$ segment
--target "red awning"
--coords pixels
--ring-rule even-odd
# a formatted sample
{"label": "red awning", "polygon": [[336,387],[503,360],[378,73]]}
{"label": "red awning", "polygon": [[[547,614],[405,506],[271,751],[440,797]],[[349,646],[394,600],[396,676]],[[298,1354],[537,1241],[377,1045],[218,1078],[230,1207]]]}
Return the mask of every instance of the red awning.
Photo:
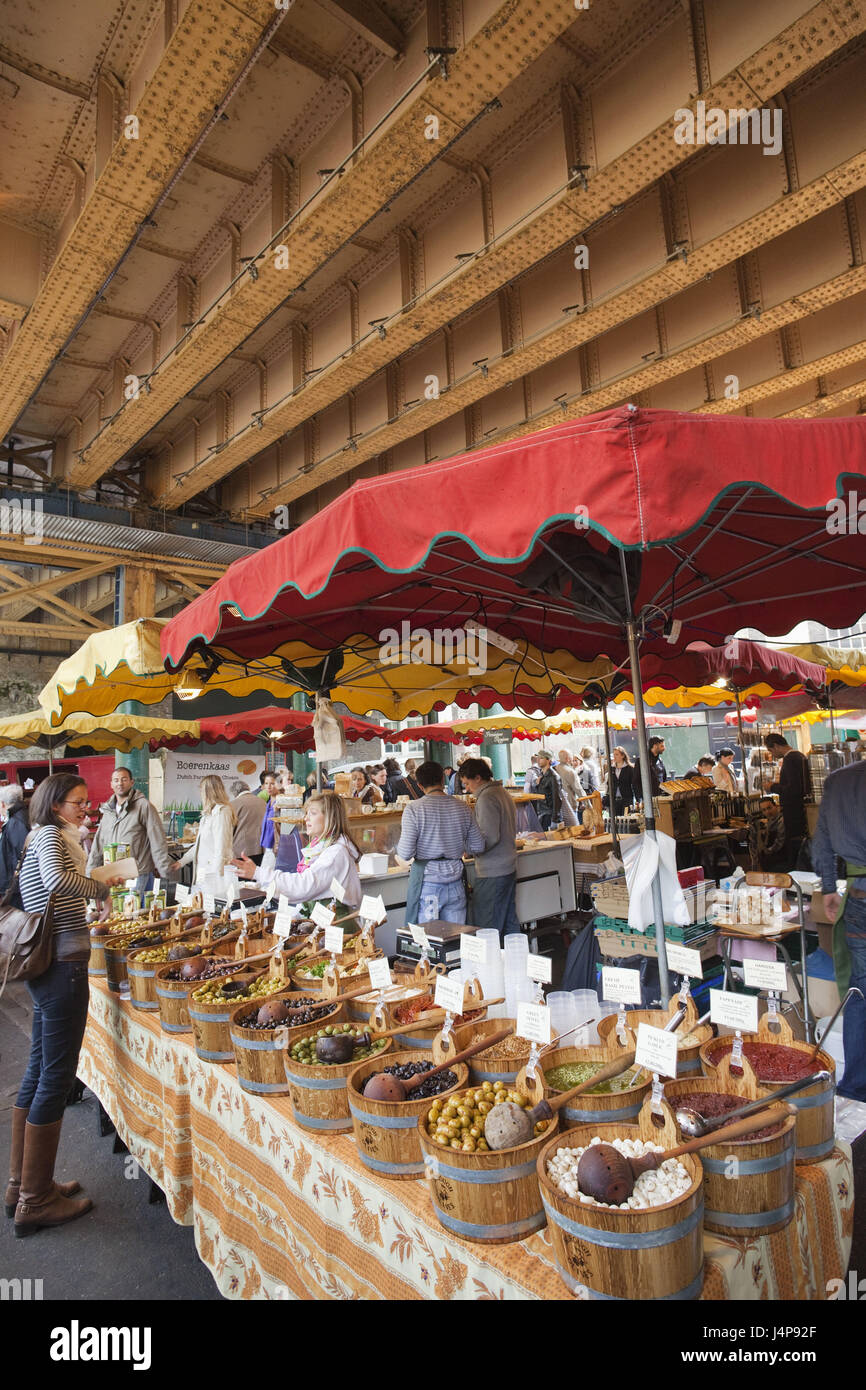
{"label": "red awning", "polygon": [[[280,751],[307,751],[315,748],[312,713],[277,707],[266,707],[258,710],[241,712],[230,716],[206,716],[199,720],[199,738],[190,735],[162,740],[151,740],[150,748],[192,746],[201,741],[212,744],[218,742],[255,742],[267,738],[271,732],[280,731],[281,736],[274,741]],[[369,721],[347,715],[341,717],[348,741],[389,739],[390,731]]]}
{"label": "red awning", "polygon": [[[456,630],[472,620],[519,645],[529,642],[546,652],[561,648],[581,660],[606,655],[619,665],[627,656],[625,621],[633,613],[642,621],[641,651],[664,659],[696,640],[719,646],[743,626],[782,634],[804,618],[839,628],[856,623],[866,608],[866,548],[856,532],[857,502],[866,506],[866,419],[785,420],[648,411],[625,406],[500,445],[358,483],[293,533],[231,566],[222,579],[165,626],[162,640],[166,665],[174,670],[207,644],[247,661],[271,653],[293,638],[332,651],[354,633],[399,629],[402,622]],[[620,552],[625,554],[629,597],[624,599]]]}

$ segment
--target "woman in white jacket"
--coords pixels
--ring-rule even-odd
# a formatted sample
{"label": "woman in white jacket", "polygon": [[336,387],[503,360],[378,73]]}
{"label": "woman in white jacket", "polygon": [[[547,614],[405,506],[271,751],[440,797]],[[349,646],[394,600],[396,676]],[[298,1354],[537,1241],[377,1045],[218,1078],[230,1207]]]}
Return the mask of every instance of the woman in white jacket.
{"label": "woman in white jacket", "polygon": [[349,832],[347,817],[341,798],[334,793],[328,791],[311,795],[306,805],[305,824],[309,839],[296,873],[280,872],[265,864],[258,867],[246,856],[232,861],[240,877],[253,880],[266,887],[273,883],[275,894],[284,894],[291,904],[332,897],[330,884],[335,879],[343,887],[345,904],[352,909],[360,906],[362,893],[358,864],[360,853]]}
{"label": "woman in white jacket", "polygon": [[232,859],[232,845],[236,820],[223,781],[219,776],[211,775],[203,778],[200,784],[203,810],[195,843],[178,863],[178,868],[190,862],[193,866],[193,883],[200,883],[209,877],[222,878],[226,864]]}

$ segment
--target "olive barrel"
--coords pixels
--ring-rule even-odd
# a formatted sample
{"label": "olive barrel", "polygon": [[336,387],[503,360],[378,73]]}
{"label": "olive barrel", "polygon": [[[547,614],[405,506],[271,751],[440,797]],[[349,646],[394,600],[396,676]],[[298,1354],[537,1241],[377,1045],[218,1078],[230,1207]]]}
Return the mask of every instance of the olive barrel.
{"label": "olive barrel", "polygon": [[[682,1155],[680,1160],[692,1180],[687,1190],[676,1199],[658,1207],[625,1210],[584,1203],[561,1192],[546,1172],[548,1160],[561,1149],[586,1147],[596,1135],[604,1142],[649,1137],[641,1125],[606,1124],[577,1126],[548,1140],[538,1157],[537,1170],[556,1266],[566,1287],[579,1298],[593,1300],[646,1300],[685,1301],[699,1298],[703,1280],[703,1221],[702,1166],[695,1154]],[[652,1141],[668,1147],[676,1143],[676,1131],[671,1117],[669,1132],[652,1133]]]}
{"label": "olive barrel", "polygon": [[[397,1102],[376,1101],[363,1096],[363,1087],[371,1075],[383,1070],[383,1062],[378,1056],[357,1064],[347,1079],[348,1100],[359,1159],[372,1171],[392,1180],[412,1180],[423,1176],[425,1169],[417,1122],[432,1104],[430,1098]],[[400,1066],[408,1063],[431,1060],[425,1051],[413,1050],[389,1054],[386,1064]],[[455,1085],[439,1094],[446,1095],[467,1084],[469,1070],[464,1063],[459,1063],[452,1069],[456,1077]]]}
{"label": "olive barrel", "polygon": [[[188,1010],[196,1055],[203,1060],[211,1062],[234,1062],[235,1056],[231,1041],[230,1030],[231,1014],[241,1001],[234,999],[215,1001],[196,1000],[193,992],[188,1001]],[[250,985],[264,973],[251,966],[248,971],[241,971],[231,977],[232,981]],[[275,998],[279,992],[275,991],[268,999]],[[259,1008],[264,999],[259,999],[256,1004]]]}
{"label": "olive barrel", "polygon": [[[793,1217],[795,1196],[795,1146],[796,1116],[791,1113],[772,1135],[759,1139],[748,1137],[701,1150],[701,1161],[704,1173],[704,1225],[707,1230],[723,1234],[750,1238],[783,1229]],[[736,1097],[743,1102],[770,1095],[765,1089],[758,1089],[748,1062],[741,1077],[730,1076],[728,1054],[723,1058],[713,1078],[692,1077],[665,1082],[664,1095],[674,1112],[683,1096],[719,1093]]]}
{"label": "olive barrel", "polygon": [[[332,1132],[351,1131],[352,1125],[346,1082],[349,1075],[358,1064],[356,1060],[334,1065],[304,1065],[286,1053],[285,1067],[294,1119],[298,1124],[307,1129]],[[394,1041],[387,1038],[375,1060],[386,1059]]]}
{"label": "olive barrel", "polygon": [[[120,993],[128,983],[127,960],[130,944],[129,937],[113,943],[109,937],[104,949],[107,984],[111,992]],[[141,942],[142,948],[145,944],[144,938],[148,938],[147,944],[155,946],[162,941],[162,933],[155,929],[148,930],[143,928],[131,938]]]}
{"label": "olive barrel", "polygon": [[[678,1078],[690,1075],[701,1076],[700,1050],[702,1045],[713,1037],[713,1027],[709,1024],[703,1024],[693,1030],[687,1044],[678,1046],[677,1063]],[[668,1022],[672,1012],[678,1005],[678,999],[674,999],[669,1010],[629,1010],[626,1015],[627,1026],[636,1038],[638,1026],[642,1021],[654,1027],[663,1029]],[[618,1016],[611,1014],[598,1019],[597,1029],[603,1045],[613,1040]],[[685,1035],[694,1025],[697,1011],[693,1009],[676,1031],[678,1035]]]}
{"label": "olive barrel", "polygon": [[[174,1034],[191,1031],[192,1027],[188,1008],[190,996],[193,990],[200,987],[204,982],[200,977],[189,980],[175,979],[169,978],[170,973],[177,968],[178,962],[171,962],[157,968],[155,990],[159,1011],[161,1028],[166,1032]],[[212,957],[226,965],[234,964],[229,958],[215,955]]]}
{"label": "olive barrel", "polygon": [[[619,1092],[584,1093],[576,1097],[560,1111],[562,1123],[567,1125],[614,1123],[634,1123],[651,1084],[651,1076],[644,1071],[631,1087]],[[590,1063],[597,1071],[613,1060],[616,1054],[608,1047],[560,1048],[546,1054],[543,1059],[544,1072],[548,1073],[557,1067],[570,1064]],[[561,1093],[546,1085],[545,1096],[553,1096]]]}
{"label": "olive barrel", "polygon": [[[299,1038],[310,1030],[311,1020],[296,1026],[279,1025],[272,1028],[253,1028],[244,1026],[244,1020],[253,1019],[264,1001],[235,1006],[230,1013],[230,1039],[237,1067],[239,1084],[244,1091],[258,1095],[289,1095],[289,1085],[285,1063],[287,1049]],[[334,1004],[316,1020],[317,1024],[335,1024],[345,1019],[345,1003]],[[305,992],[287,990],[266,1000],[280,999],[292,1008],[301,997],[311,997]]]}
{"label": "olive barrel", "polygon": [[[445,1229],[462,1238],[484,1244],[503,1244],[521,1240],[542,1228],[547,1223],[537,1177],[537,1157],[558,1125],[555,1117],[543,1133],[520,1145],[498,1150],[467,1152],[442,1146],[427,1132],[427,1113],[432,1102],[428,1101],[418,1121],[418,1135],[433,1206],[438,1220]],[[465,1092],[459,1092],[451,1097],[458,1103]]]}
{"label": "olive barrel", "polygon": [[[531,1044],[518,1038],[515,1032],[511,1039],[505,1041],[516,1049],[513,1055],[489,1057],[483,1052],[476,1055],[468,1061],[470,1084],[478,1088],[485,1080],[494,1083],[500,1081],[510,1088],[514,1086],[519,1072],[529,1061]],[[509,1026],[516,1030],[516,1020],[502,1017],[494,1019],[479,1018],[454,1029],[453,1036],[455,1047],[458,1052],[469,1046],[477,1034],[490,1035]]]}

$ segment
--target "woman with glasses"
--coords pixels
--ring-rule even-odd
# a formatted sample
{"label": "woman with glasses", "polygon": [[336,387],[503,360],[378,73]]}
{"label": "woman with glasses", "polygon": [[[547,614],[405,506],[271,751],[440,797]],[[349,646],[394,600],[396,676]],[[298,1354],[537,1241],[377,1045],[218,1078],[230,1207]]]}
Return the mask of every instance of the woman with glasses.
{"label": "woman with glasses", "polygon": [[87,1018],[89,938],[86,916],[87,899],[108,900],[115,878],[100,882],[86,877],[86,857],[79,838],[88,805],[87,785],[75,773],[57,773],[43,780],[30,802],[30,819],[34,829],[28,838],[18,886],[25,911],[42,913],[53,898],[54,961],[46,972],[26,983],[33,1002],[31,1053],[13,1110],[9,1184],[5,1197],[7,1215],[15,1215],[15,1236],[27,1236],[42,1228],[61,1225],[82,1215],[92,1207],[91,1199],[71,1197],[80,1188],[77,1182],[55,1183],[54,1170],[66,1098],[74,1081]]}

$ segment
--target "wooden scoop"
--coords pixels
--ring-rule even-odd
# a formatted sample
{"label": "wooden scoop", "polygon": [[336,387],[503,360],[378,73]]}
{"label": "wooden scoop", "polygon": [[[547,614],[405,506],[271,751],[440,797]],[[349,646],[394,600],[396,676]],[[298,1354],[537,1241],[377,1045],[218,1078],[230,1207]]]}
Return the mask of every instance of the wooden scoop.
{"label": "wooden scoop", "polygon": [[369,1079],[364,1090],[365,1098],[385,1102],[399,1102],[407,1099],[411,1091],[436,1074],[450,1069],[464,1060],[500,1042],[513,1033],[513,1029],[508,1027],[468,1047],[446,1061],[415,1077],[408,1081],[404,1081],[386,1072],[378,1073]]}
{"label": "wooden scoop", "polygon": [[370,993],[369,983],[361,988],[356,990],[338,995],[332,998],[322,998],[321,1001],[313,1005],[303,1005],[295,1006],[289,1009],[289,1014],[296,1014],[300,1012],[304,1012],[311,1007],[326,1007]]}
{"label": "wooden scoop", "polygon": [[612,1145],[603,1143],[591,1145],[586,1149],[578,1164],[577,1179],[580,1191],[600,1203],[619,1206],[631,1196],[636,1181],[643,1173],[656,1170],[667,1160],[711,1146],[741,1138],[755,1131],[783,1121],[793,1112],[793,1107],[784,1104],[774,1106],[706,1135],[660,1153],[651,1152],[637,1158],[628,1158]]}
{"label": "wooden scoop", "polygon": [[316,1055],[319,1061],[329,1064],[340,1064],[350,1061],[356,1048],[365,1047],[378,1040],[422,1030],[431,1026],[428,1019],[423,1021],[395,1027],[386,1031],[372,1033],[366,1031],[356,1036],[338,1033],[318,1039],[316,1043]]}

